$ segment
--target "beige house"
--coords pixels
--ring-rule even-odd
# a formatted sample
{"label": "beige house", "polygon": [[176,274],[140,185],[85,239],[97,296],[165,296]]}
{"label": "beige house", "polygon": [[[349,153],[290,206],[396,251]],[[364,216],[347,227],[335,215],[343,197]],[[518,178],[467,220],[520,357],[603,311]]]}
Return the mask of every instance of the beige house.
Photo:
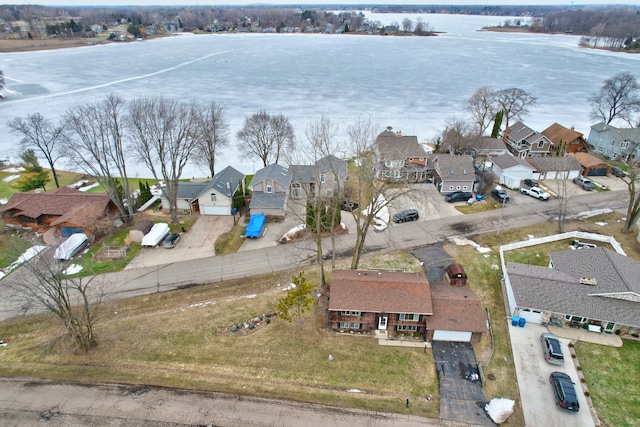
{"label": "beige house", "polygon": [[427,178],[431,176],[431,170],[427,165],[428,160],[427,155],[423,147],[419,144],[416,136],[403,136],[401,132],[393,132],[389,126],[386,130],[377,136],[375,144],[375,148],[377,159],[375,168],[377,178],[383,180],[399,180],[411,182],[425,182]]}

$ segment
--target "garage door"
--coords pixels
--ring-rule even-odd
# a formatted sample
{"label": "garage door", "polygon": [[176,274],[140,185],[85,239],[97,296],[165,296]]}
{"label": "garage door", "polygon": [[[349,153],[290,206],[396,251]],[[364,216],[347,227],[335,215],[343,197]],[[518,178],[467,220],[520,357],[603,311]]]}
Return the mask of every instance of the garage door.
{"label": "garage door", "polygon": [[84,229],[80,227],[64,226],[60,227],[62,237],[68,237],[72,235],[73,234],[80,233],[84,233]]}
{"label": "garage door", "polygon": [[608,171],[608,169],[606,168],[590,168],[588,172],[587,176],[606,176]]}
{"label": "garage door", "polygon": [[205,215],[228,215],[227,207],[225,206],[203,206],[204,210],[203,208],[202,214]]}
{"label": "garage door", "polygon": [[442,330],[434,330],[433,341],[445,341],[466,342],[470,342],[472,334],[471,332],[452,331]]}
{"label": "garage door", "polygon": [[526,309],[520,309],[519,313],[519,317],[522,318],[527,319],[525,320],[529,323],[540,323],[542,318],[542,313],[538,311],[533,311]]}

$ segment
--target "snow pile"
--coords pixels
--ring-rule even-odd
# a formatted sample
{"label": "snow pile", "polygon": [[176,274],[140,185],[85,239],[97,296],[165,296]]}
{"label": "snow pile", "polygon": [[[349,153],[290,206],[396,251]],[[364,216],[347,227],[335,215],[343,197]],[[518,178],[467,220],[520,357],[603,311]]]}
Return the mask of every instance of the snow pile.
{"label": "snow pile", "polygon": [[299,224],[291,229],[280,238],[279,241],[281,243],[285,243],[290,241],[298,237],[304,232],[306,228],[306,224]]}
{"label": "snow pile", "polygon": [[20,167],[10,167],[12,168],[7,168],[3,169],[3,172],[12,173],[16,173],[23,172],[24,170],[24,168]]}
{"label": "snow pile", "polygon": [[3,182],[9,182],[14,180],[20,178],[20,175],[10,175],[3,178]]}
{"label": "snow pile", "polygon": [[6,198],[2,198],[1,200],[0,198],[0,205],[3,205],[8,203],[8,200]]}
{"label": "snow pile", "polygon": [[8,267],[8,271],[11,271],[16,268],[23,263],[29,260],[35,256],[39,253],[47,248],[47,246],[34,246],[29,248],[15,261]]}
{"label": "snow pile", "polygon": [[514,412],[514,405],[515,401],[510,399],[502,398],[494,398],[485,406],[485,410],[490,417],[496,424],[500,424],[506,421],[510,415]]}
{"label": "snow pile", "polygon": [[383,195],[379,194],[375,202],[363,210],[362,214],[366,216],[373,210],[378,210],[374,217],[372,225],[375,231],[384,231],[388,226],[390,218],[387,201]]}
{"label": "snow pile", "polygon": [[66,275],[71,275],[79,273],[83,268],[82,266],[75,264],[71,264],[68,268],[63,271],[63,274]]}
{"label": "snow pile", "polygon": [[457,245],[461,246],[465,245],[469,245],[473,246],[476,250],[482,253],[490,252],[492,250],[489,248],[481,247],[480,245],[464,237],[458,236],[453,236],[448,238],[448,240]]}
{"label": "snow pile", "polygon": [[86,192],[93,188],[98,187],[100,184],[96,182],[95,183],[79,188],[79,191],[84,192]]}

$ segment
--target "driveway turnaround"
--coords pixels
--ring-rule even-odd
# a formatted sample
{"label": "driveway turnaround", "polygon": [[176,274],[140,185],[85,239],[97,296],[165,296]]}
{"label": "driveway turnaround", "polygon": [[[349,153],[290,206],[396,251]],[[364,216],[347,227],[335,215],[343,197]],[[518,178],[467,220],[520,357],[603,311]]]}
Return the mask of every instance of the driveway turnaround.
{"label": "driveway turnaround", "polygon": [[[527,323],[525,327],[516,327],[512,326],[509,318],[509,329],[516,372],[523,411],[527,426],[562,427],[590,427],[594,425],[589,406],[582,390],[576,369],[569,352],[568,344],[569,340],[559,337],[565,359],[564,365],[552,365],[544,360],[540,336],[544,332],[550,332],[539,324]],[[549,381],[549,377],[552,371],[559,371],[568,374],[574,383],[578,397],[580,408],[579,412],[575,413],[561,409],[556,405],[554,392]]]}
{"label": "driveway turnaround", "polygon": [[487,402],[483,393],[475,356],[471,343],[455,342],[432,341],[432,349],[439,383],[440,405],[440,418],[450,420],[469,423],[474,425],[489,426],[495,425],[483,409]]}

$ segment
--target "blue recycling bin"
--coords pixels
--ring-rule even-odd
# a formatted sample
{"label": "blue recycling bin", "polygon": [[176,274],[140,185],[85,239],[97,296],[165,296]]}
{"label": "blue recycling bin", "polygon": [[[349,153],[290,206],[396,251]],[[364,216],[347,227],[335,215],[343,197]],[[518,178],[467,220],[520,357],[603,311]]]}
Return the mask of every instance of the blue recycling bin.
{"label": "blue recycling bin", "polygon": [[520,318],[519,321],[519,327],[525,327],[526,323],[526,319],[524,318]]}
{"label": "blue recycling bin", "polygon": [[519,317],[517,316],[513,316],[512,319],[512,326],[516,326],[517,327],[519,323]]}
{"label": "blue recycling bin", "polygon": [[483,195],[480,194],[476,194],[476,201],[482,201],[484,199]]}

